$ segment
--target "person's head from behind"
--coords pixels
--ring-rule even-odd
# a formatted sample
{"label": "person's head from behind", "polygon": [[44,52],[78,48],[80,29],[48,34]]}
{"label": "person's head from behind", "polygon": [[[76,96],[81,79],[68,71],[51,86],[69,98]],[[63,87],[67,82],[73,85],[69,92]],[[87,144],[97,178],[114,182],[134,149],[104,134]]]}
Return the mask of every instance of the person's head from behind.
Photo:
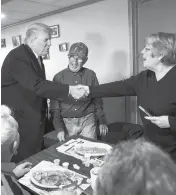
{"label": "person's head from behind", "polygon": [[26,32],[25,42],[38,56],[42,56],[46,55],[49,51],[49,49],[51,45],[51,35],[52,31],[50,27],[42,23],[34,23],[29,26]]}
{"label": "person's head from behind", "polygon": [[77,42],[77,43],[72,44],[69,51],[68,55],[69,59],[69,69],[73,72],[79,72],[82,67],[86,62],[88,58],[88,48],[85,44],[81,42]]}
{"label": "person's head from behind", "polygon": [[172,33],[169,33],[159,32],[155,34],[152,34],[146,38],[146,46],[142,51],[141,53],[143,54],[144,62],[144,67],[152,70],[155,69],[158,64],[162,64],[165,66],[172,66],[176,64],[176,34]]}
{"label": "person's head from behind", "polygon": [[99,174],[96,182],[96,186],[95,195],[167,195],[174,195],[176,191],[176,167],[175,163],[171,160],[169,156],[162,151],[156,146],[150,143],[140,139],[135,141],[131,140],[132,141],[123,142],[115,146],[110,154],[106,158],[105,162]]}
{"label": "person's head from behind", "polygon": [[11,159],[13,155],[17,153],[17,150],[19,145],[19,141],[18,124],[11,114],[11,111],[7,106],[3,105],[1,107],[1,162],[10,162]]}

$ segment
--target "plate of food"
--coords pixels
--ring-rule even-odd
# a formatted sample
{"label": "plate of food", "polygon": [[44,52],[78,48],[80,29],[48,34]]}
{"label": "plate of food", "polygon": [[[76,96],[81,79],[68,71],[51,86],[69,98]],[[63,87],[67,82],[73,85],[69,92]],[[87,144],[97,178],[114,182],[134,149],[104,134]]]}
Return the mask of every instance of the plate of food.
{"label": "plate of food", "polygon": [[75,176],[75,173],[67,169],[63,169],[62,167],[59,169],[54,169],[50,168],[46,169],[47,168],[39,169],[31,171],[31,177],[30,179],[32,183],[39,187],[44,188],[49,188],[53,189],[56,188],[60,188],[61,186],[65,186],[70,184],[70,183],[67,179],[67,177],[72,178]]}
{"label": "plate of food", "polygon": [[86,156],[84,155],[97,156],[103,156],[107,154],[111,149],[112,147],[110,145],[101,143],[96,143],[97,142],[93,143],[90,143],[92,144],[88,143],[78,144],[75,146],[75,152],[77,153]]}

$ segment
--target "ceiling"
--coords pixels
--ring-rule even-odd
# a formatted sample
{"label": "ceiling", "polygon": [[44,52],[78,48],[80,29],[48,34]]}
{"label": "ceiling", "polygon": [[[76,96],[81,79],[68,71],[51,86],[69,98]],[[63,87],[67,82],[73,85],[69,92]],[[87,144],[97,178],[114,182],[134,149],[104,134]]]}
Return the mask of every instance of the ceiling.
{"label": "ceiling", "polygon": [[73,9],[90,4],[98,2],[104,0],[1,0],[1,13],[5,14],[7,16],[1,20],[1,29],[3,29],[19,24],[27,22],[38,19],[55,14]]}

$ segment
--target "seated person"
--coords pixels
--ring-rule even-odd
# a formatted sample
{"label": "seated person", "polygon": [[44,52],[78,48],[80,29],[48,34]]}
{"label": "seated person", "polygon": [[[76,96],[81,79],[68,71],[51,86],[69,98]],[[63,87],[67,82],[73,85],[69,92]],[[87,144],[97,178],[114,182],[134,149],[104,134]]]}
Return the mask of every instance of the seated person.
{"label": "seated person", "polygon": [[[96,129],[97,125],[97,120],[98,120],[100,132],[100,135],[106,135],[108,129],[105,123],[104,115],[103,110],[103,103],[101,98],[90,99],[86,98],[76,100],[70,96],[66,99],[64,101],[54,100],[51,101],[51,111],[53,119],[53,125],[56,131],[58,132],[57,137],[59,141],[64,141],[66,133],[67,133],[69,137],[73,135],[80,135],[89,138],[96,139],[97,137]],[[73,44],[70,48],[68,56],[69,62],[68,67],[55,75],[53,81],[57,83],[60,83],[72,85],[72,86],[80,84],[84,85],[93,86],[99,85],[95,72],[87,68],[84,68],[83,65],[87,62],[88,56],[88,49],[86,45],[82,42],[78,42]]]}
{"label": "seated person", "polygon": [[19,137],[18,128],[18,124],[15,119],[11,116],[11,112],[9,108],[3,105],[1,107],[1,194],[4,195],[29,195],[29,193],[22,188],[18,183],[16,178],[23,176],[23,175],[29,171],[32,164],[30,162],[26,162],[17,166],[16,167],[15,163],[10,163],[12,156],[16,154],[19,143],[20,138]]}
{"label": "seated person", "polygon": [[176,165],[169,156],[169,155],[165,153],[158,147],[141,139],[135,140],[131,140],[122,142],[116,145],[112,150],[110,154],[105,157],[105,162],[100,171],[97,178],[96,183],[95,195],[176,195]]}

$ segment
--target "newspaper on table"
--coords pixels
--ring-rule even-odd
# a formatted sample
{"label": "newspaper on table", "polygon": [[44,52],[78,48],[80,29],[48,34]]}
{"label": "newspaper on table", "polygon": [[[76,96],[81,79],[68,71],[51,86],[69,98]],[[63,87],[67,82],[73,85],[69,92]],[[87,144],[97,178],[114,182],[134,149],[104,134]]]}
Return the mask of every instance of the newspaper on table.
{"label": "newspaper on table", "polygon": [[[62,190],[65,189],[71,191],[76,191],[76,194],[79,195],[83,192],[78,188],[76,188],[76,186],[69,184],[71,185],[66,186],[62,186],[58,188],[54,189],[44,188],[39,188],[31,182],[31,178],[32,174],[33,171],[38,170],[45,168],[59,168],[55,164],[49,161],[42,161],[34,167],[26,174],[21,178],[17,181],[25,186],[26,186],[33,191],[40,195],[57,195],[62,194]],[[86,190],[90,185],[89,183],[85,183],[83,179],[88,177],[85,176],[80,174],[73,171],[71,172],[74,172],[74,176],[72,180],[77,182],[77,186],[78,185],[84,190]]]}
{"label": "newspaper on table", "polygon": [[[67,142],[64,144],[56,148],[57,151],[67,155],[72,156],[76,158],[81,160],[82,162],[86,160],[86,157],[77,153],[75,150],[75,146],[79,144],[84,144],[84,143],[92,145],[90,144],[93,143],[97,143],[95,142],[89,141],[84,139],[78,138],[76,139],[72,139]],[[100,166],[104,163],[103,159],[97,158],[98,157],[94,157],[90,159],[90,163],[94,164],[94,163],[98,165],[99,166]]]}

